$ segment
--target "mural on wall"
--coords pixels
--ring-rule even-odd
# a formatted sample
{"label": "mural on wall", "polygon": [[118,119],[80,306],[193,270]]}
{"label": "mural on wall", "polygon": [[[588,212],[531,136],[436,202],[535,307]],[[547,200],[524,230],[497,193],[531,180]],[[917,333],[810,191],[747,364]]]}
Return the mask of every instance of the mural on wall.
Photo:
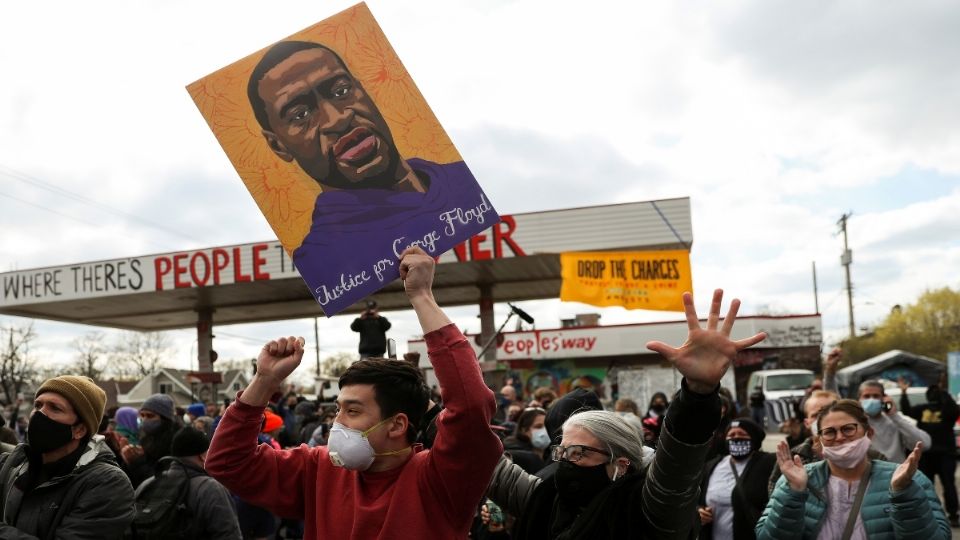
{"label": "mural on wall", "polygon": [[923,387],[928,385],[928,383],[924,377],[920,376],[917,372],[910,368],[905,366],[893,366],[882,372],[877,378],[895,382],[901,377],[908,381],[912,387]]}
{"label": "mural on wall", "polygon": [[566,359],[554,361],[538,361],[532,368],[513,368],[508,370],[505,377],[509,384],[514,385],[523,396],[530,397],[538,387],[549,387],[561,396],[578,387],[592,389],[602,398],[607,398],[604,382],[607,376],[607,370],[606,366],[590,367],[577,367],[574,360]]}

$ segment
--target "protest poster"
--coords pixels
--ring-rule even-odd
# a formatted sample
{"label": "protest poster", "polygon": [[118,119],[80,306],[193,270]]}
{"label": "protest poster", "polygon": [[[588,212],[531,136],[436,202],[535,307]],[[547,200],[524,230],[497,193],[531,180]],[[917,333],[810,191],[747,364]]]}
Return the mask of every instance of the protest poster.
{"label": "protest poster", "polygon": [[629,309],[639,309],[669,311],[684,311],[681,294],[692,291],[692,278],[690,269],[689,252],[684,250],[643,252],[570,252],[561,254],[561,273],[562,281],[560,297],[561,301],[574,301],[602,307],[619,306]]}
{"label": "protest poster", "polygon": [[434,258],[499,221],[498,215],[428,105],[365,4],[361,3],[235,62],[187,86],[190,95],[325,314],[330,317],[370,295],[399,276],[399,254],[409,245],[418,245]]}

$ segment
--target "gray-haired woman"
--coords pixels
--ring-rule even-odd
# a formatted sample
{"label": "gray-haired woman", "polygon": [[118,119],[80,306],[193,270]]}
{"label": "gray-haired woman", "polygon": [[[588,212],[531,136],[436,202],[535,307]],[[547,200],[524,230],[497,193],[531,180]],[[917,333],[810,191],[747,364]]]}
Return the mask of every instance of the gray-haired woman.
{"label": "gray-haired woman", "polygon": [[560,444],[553,448],[551,456],[558,464],[555,474],[546,480],[529,474],[507,461],[500,461],[487,494],[506,511],[519,517],[512,534],[515,540],[543,539],[686,538],[697,520],[696,501],[699,478],[713,433],[720,419],[719,381],[739,351],[764,340],[763,333],[735,342],[729,338],[739,305],[738,299],[733,301],[726,317],[720,325],[721,290],[714,293],[706,329],[701,328],[689,294],[684,294],[684,304],[689,330],[686,342],[677,349],[660,342],[647,343],[647,347],[669,359],[684,377],[680,391],[667,412],[657,452],[649,467],[644,466],[642,440],[634,429],[615,413],[599,411],[584,412],[573,415],[564,423]]}

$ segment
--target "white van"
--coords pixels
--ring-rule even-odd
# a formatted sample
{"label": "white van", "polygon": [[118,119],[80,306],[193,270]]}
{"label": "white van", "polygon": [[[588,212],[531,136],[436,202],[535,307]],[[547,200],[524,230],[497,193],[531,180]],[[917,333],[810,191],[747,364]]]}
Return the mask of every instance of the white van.
{"label": "white van", "polygon": [[748,396],[756,391],[758,387],[762,390],[765,400],[769,401],[787,397],[804,396],[806,390],[815,378],[814,372],[810,370],[798,369],[777,369],[773,370],[763,370],[752,373],[749,378],[746,390]]}

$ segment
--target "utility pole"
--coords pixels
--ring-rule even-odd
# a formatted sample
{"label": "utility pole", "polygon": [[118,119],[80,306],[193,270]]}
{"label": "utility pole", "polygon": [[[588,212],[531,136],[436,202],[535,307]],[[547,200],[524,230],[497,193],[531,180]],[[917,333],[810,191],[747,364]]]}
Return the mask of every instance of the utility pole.
{"label": "utility pole", "polygon": [[844,213],[838,222],[839,230],[843,234],[844,246],[844,250],[841,256],[841,265],[845,266],[846,281],[846,285],[848,300],[849,326],[849,332],[850,338],[855,337],[855,328],[853,308],[852,289],[850,270],[850,266],[852,262],[852,253],[848,246],[847,225],[848,219],[852,216],[852,212]]}
{"label": "utility pole", "polygon": [[817,279],[816,265],[815,261],[812,261],[813,290],[814,295],[815,309],[815,314],[820,314],[819,305]]}
{"label": "utility pole", "polygon": [[316,378],[320,378],[320,353],[319,348],[318,325],[318,317],[315,317],[314,320],[315,343],[316,361]]}

